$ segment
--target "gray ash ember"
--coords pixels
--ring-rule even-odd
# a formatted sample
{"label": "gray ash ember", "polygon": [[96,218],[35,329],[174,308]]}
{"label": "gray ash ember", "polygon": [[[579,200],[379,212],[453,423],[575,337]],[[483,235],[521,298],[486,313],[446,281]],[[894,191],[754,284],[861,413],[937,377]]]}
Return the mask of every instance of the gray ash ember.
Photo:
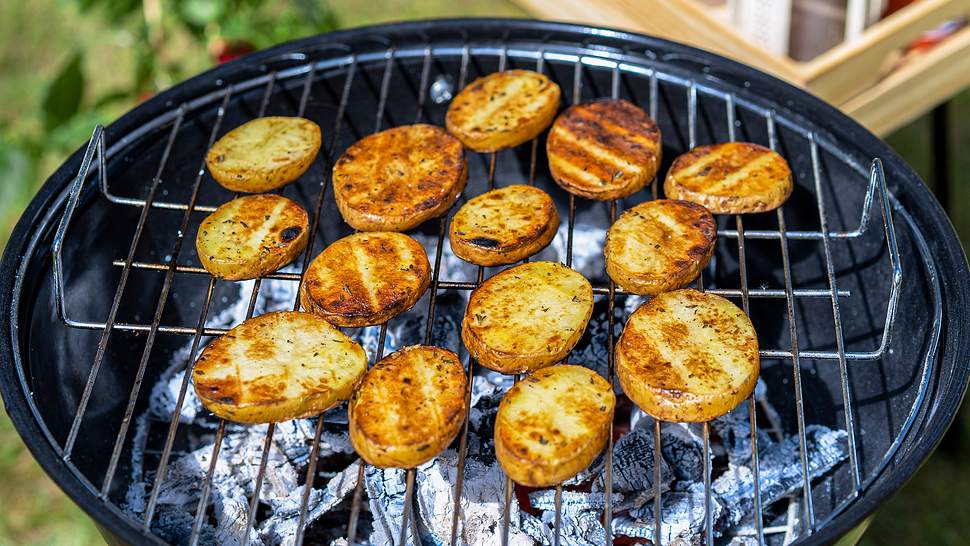
{"label": "gray ash ember", "polygon": [[[293,544],[315,424],[311,419],[279,424],[273,438],[255,522],[248,537],[243,537],[246,515],[261,457],[266,427],[227,424],[202,528],[201,543],[236,544]],[[693,543],[700,539],[704,524],[703,447],[699,426],[665,423],[662,427],[662,482],[654,484],[653,421],[636,410],[628,423],[630,431],[615,442],[613,456],[613,534],[653,539],[653,498],[661,491],[664,542]],[[493,453],[492,431],[499,402],[513,378],[476,367],[458,531],[461,545],[494,546],[501,536],[505,479]],[[187,544],[200,494],[211,459],[217,422],[199,403],[190,384],[180,412],[180,432],[151,526],[155,533],[173,543]],[[308,538],[314,543],[342,544],[359,466],[346,436],[346,412],[342,407],[328,412],[308,506]],[[748,404],[742,404],[732,413],[712,422],[713,512],[716,536],[731,536],[736,529],[749,525],[753,502],[753,487]],[[126,509],[138,518],[145,512],[159,458],[146,446],[158,444],[175,410],[189,347],[173,354],[169,371],[154,385],[148,409],[138,419]],[[444,544],[450,543],[458,460],[457,443],[416,472],[415,525],[408,531],[409,543]],[[605,505],[604,456],[600,456],[588,469],[566,483],[562,501],[562,544],[583,546],[603,543],[605,534],[601,521]],[[405,488],[405,472],[368,467],[365,472],[365,498],[358,537],[372,544],[393,544],[399,535]],[[766,507],[802,488],[798,441],[795,436],[773,438],[761,431],[758,438],[762,502]],[[541,490],[512,498],[510,541],[513,545],[552,544],[555,491]],[[815,425],[807,427],[808,473],[814,480],[847,458],[846,433]],[[605,374],[607,369],[607,301],[600,295],[587,331],[569,359]],[[432,343],[458,352],[460,324],[468,292],[440,291],[436,304]],[[390,321],[382,353],[424,342],[428,295],[411,310]],[[603,283],[602,256],[603,230],[576,226],[574,267],[595,282]],[[226,284],[222,309],[208,320],[208,327],[231,327],[244,319],[253,283]],[[291,308],[296,296],[296,282],[265,280],[256,303],[256,314]],[[444,244],[440,279],[468,281],[475,279],[477,268],[456,258]],[[372,357],[376,354],[379,326],[348,331]],[[618,299],[614,334],[619,334],[625,318],[644,300],[638,296]],[[558,237],[536,259],[564,261],[565,225]],[[763,384],[758,385],[764,415],[773,416]],[[436,240],[417,235],[426,248],[433,252]],[[528,506],[519,506],[518,498],[528,498]]]}

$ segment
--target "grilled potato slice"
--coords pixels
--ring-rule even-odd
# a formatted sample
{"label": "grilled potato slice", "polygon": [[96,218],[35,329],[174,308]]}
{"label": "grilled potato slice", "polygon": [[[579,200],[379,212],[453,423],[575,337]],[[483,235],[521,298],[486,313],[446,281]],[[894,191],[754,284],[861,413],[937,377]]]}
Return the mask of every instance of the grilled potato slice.
{"label": "grilled potato slice", "polygon": [[610,384],[596,373],[582,366],[562,364],[535,371],[512,387],[503,397],[496,417],[494,433],[496,457],[507,475],[517,483],[532,487],[547,487],[563,482],[588,467],[605,446],[608,437],[616,400]]}
{"label": "grilled potato slice", "polygon": [[513,185],[487,192],[470,200],[457,211],[452,220],[449,236],[452,250],[459,257],[476,265],[490,266],[514,263],[538,252],[551,242],[559,228],[559,216],[552,198],[540,189],[525,185]]}
{"label": "grilled potato slice", "polygon": [[321,131],[317,124],[307,119],[295,117],[261,117],[248,122],[228,132],[211,147],[206,156],[206,166],[217,182],[231,191],[252,193],[263,192],[278,188],[296,179],[306,171],[315,159],[321,145]]}
{"label": "grilled potato slice", "polygon": [[424,123],[393,128],[365,137],[347,149],[334,166],[333,179],[336,201],[340,212],[346,222],[356,229],[364,231],[406,231],[445,213],[457,199],[467,180],[467,164],[463,147],[460,142],[441,128]]}
{"label": "grilled potato slice", "polygon": [[215,277],[231,280],[239,280],[257,278],[273,272],[294,260],[305,249],[308,238],[308,215],[305,209],[289,199],[276,195],[252,195],[238,198],[224,204],[202,221],[196,239],[197,253],[204,268]]}
{"label": "grilled potato slice", "polygon": [[516,146],[533,139],[549,126],[558,110],[561,92],[559,87],[543,74],[526,70],[509,70],[491,74],[477,79],[462,90],[451,102],[446,117],[446,126],[449,132],[454,135],[467,147],[478,152],[489,152]]}
{"label": "grilled potato slice", "polygon": [[193,372],[194,388],[203,405],[220,418],[242,423],[269,423],[318,415],[350,397],[354,387],[367,369],[367,357],[362,347],[320,317],[301,312],[274,312],[249,319],[215,340],[203,351],[196,363]]}
{"label": "grilled potato slice", "polygon": [[608,230],[604,250],[607,272],[614,281],[625,290],[642,295],[654,295],[681,287],[693,280],[709,262],[713,254],[717,234],[714,218],[706,208],[690,202],[673,200],[656,200],[643,203],[626,211]]}
{"label": "grilled potato slice", "polygon": [[756,144],[740,142],[731,142],[715,145],[698,147],[676,158],[665,179],[664,190],[668,198],[691,201],[704,206],[716,214],[741,214],[763,212],[776,209],[787,200],[793,189],[792,173],[788,164],[782,156],[772,150]]}
{"label": "grilled potato slice", "polygon": [[547,154],[551,173],[555,181],[568,192],[591,199],[600,200],[618,199],[639,191],[655,177],[661,160],[661,135],[656,123],[641,109],[624,99],[606,99],[571,106],[557,118],[550,131],[547,141]]}
{"label": "grilled potato slice", "polygon": [[381,324],[396,315],[413,307],[430,285],[428,258],[422,246],[408,235],[392,232],[356,233],[335,242],[314,259],[304,276],[300,296],[303,309],[318,315],[338,326],[353,327]]}
{"label": "grilled potato slice", "polygon": [[549,262],[531,262],[507,269],[488,279],[471,294],[463,319],[461,337],[470,354],[486,367],[504,373],[523,373],[548,366],[564,359],[581,337],[591,316],[593,305],[593,294],[591,285],[581,274],[561,264]]}
{"label": "grilled potato slice", "polygon": [[724,298],[690,289],[684,289],[661,294],[646,302],[631,315],[618,342],[615,354],[617,375],[626,394],[646,413],[660,420],[680,422],[704,422],[728,413],[750,395],[756,384],[760,369],[758,342],[754,327],[743,311]]}
{"label": "grilled potato slice", "polygon": [[368,463],[379,468],[414,468],[432,459],[450,444],[461,428],[466,414],[465,398],[467,382],[463,367],[457,355],[445,349],[429,346],[412,346],[393,353],[380,361],[368,372],[354,393],[348,408],[350,439],[356,451]]}

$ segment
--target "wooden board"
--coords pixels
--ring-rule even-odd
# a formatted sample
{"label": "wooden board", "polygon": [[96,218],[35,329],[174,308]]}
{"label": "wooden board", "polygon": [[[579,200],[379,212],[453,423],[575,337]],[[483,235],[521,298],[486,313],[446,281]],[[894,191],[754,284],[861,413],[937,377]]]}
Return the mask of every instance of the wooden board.
{"label": "wooden board", "polygon": [[575,22],[588,25],[614,27],[657,36],[699,47],[763,70],[806,89],[847,112],[878,134],[883,134],[915,118],[970,84],[970,71],[967,66],[970,48],[965,29],[922,56],[916,57],[887,77],[883,74],[888,60],[918,36],[945,21],[970,12],[970,0],[919,0],[868,28],[858,40],[841,44],[809,62],[800,63],[786,56],[774,55],[749,42],[725,21],[724,15],[693,0],[515,0],[537,17]]}

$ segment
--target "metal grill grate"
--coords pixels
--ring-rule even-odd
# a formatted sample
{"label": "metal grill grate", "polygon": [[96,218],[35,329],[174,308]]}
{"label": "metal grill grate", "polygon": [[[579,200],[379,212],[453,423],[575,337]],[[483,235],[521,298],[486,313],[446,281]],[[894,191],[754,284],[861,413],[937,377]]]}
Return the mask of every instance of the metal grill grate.
{"label": "metal grill grate", "polygon": [[[901,286],[901,269],[885,176],[879,159],[873,159],[857,228],[832,232],[824,196],[820,150],[834,150],[836,145],[775,112],[710,85],[631,60],[621,53],[610,51],[576,53],[553,44],[536,51],[469,43],[454,47],[404,47],[345,54],[318,62],[306,62],[241,82],[182,105],[162,117],[169,128],[163,154],[144,199],[113,194],[109,183],[105,134],[99,126],[92,135],[53,244],[54,293],[59,316],[69,327],[102,332],[70,430],[63,445],[54,445],[64,462],[106,505],[123,514],[108,498],[158,333],[190,336],[192,340],[186,367],[192,366],[204,337],[222,334],[227,330],[205,326],[217,281],[210,276],[197,324],[161,324],[175,279],[180,276],[209,276],[199,265],[180,263],[179,258],[194,215],[215,210],[215,205],[198,203],[202,184],[209,184],[201,158],[187,202],[162,201],[159,190],[166,164],[190,113],[218,103],[217,114],[209,130],[209,146],[222,132],[225,114],[235,94],[262,88],[259,115],[265,115],[280,82],[302,81],[297,115],[303,115],[320,73],[338,69],[344,76],[334,125],[323,132],[329,139],[320,155],[324,176],[309,182],[316,190],[309,243],[302,259],[302,272],[327,241],[315,241],[328,193],[329,172],[348,122],[346,115],[355,79],[367,69],[378,67],[381,74],[372,131],[388,126],[388,100],[414,102],[412,122],[426,120],[432,71],[439,72],[441,59],[459,60],[458,89],[481,72],[480,61],[487,58],[503,70],[512,58],[546,72],[550,63],[573,66],[571,86],[559,81],[564,90],[571,89],[573,102],[596,97],[584,90],[584,76],[591,72],[609,72],[610,96],[619,97],[632,78],[648,88],[649,100],[643,105],[655,120],[661,115],[660,84],[681,89],[687,102],[687,147],[698,145],[698,100],[716,100],[724,110],[730,139],[736,139],[739,105],[761,119],[771,148],[778,148],[777,132],[779,123],[808,141],[819,230],[786,230],[784,208],[776,210],[777,229],[745,230],[743,217],[734,217],[734,229],[718,229],[720,241],[736,240],[739,272],[738,287],[727,288],[704,284],[703,272],[697,286],[711,293],[739,299],[746,314],[753,298],[783,300],[791,346],[761,349],[762,359],[784,359],[791,363],[803,482],[801,500],[794,500],[787,526],[766,527],[763,520],[758,476],[757,399],[749,399],[754,480],[755,534],[759,544],[765,544],[767,534],[808,535],[844,510],[876,478],[877,471],[864,477],[858,461],[848,362],[880,359],[887,349]],[[62,249],[86,182],[96,176],[102,198],[141,210],[126,258],[112,262],[121,272],[106,322],[99,322],[68,315]],[[816,517],[806,455],[805,415],[801,381],[801,360],[837,361],[849,447],[851,491],[823,520]],[[854,294],[838,287],[831,246],[865,235],[878,197],[891,273],[886,317],[878,348],[867,351],[847,351],[839,301]],[[105,476],[88,477],[70,462],[112,332],[139,332],[148,334]],[[162,289],[149,323],[119,321],[118,313],[130,274],[137,270],[164,272]],[[795,310],[799,300],[820,299],[831,301],[835,351],[801,349]],[[182,211],[181,225],[174,237],[170,261],[138,261],[135,254],[152,209]],[[784,286],[750,288],[746,260],[747,241],[778,240]],[[825,287],[794,288],[789,253],[789,240],[821,241]],[[438,221],[425,339],[431,343],[437,297],[444,290],[471,291],[485,279],[485,268],[478,267],[476,281],[440,279],[447,216]],[[150,531],[160,490],[170,462],[190,375],[185,373],[162,450],[144,519],[136,522],[147,535]],[[198,542],[226,424],[222,420],[216,433],[214,449],[194,520],[190,544]],[[594,293],[607,298],[609,382],[614,383],[613,348],[617,298],[630,295],[610,282],[594,287]],[[412,97],[390,96],[391,82],[403,59],[421,63],[420,82]],[[324,419],[318,419],[304,486],[296,544],[302,543]],[[253,525],[275,427],[268,426],[244,531],[246,537]],[[606,450],[604,526],[610,544],[613,434]],[[365,467],[361,464],[347,528],[348,542],[355,543]],[[416,470],[407,471],[404,516],[399,543],[404,544],[411,523]],[[714,544],[711,516],[711,459],[707,456],[704,465],[706,544]],[[460,437],[455,499],[461,499],[468,430],[467,420]],[[569,195],[566,262],[572,265],[577,199]],[[508,542],[513,484],[506,479],[502,545]],[[529,151],[528,181],[535,184],[538,170],[538,141],[522,146]],[[655,422],[655,483],[661,483],[661,422]],[[499,152],[481,158],[487,162],[487,188],[494,188]],[[556,487],[555,543],[560,535],[562,486]],[[300,283],[303,273],[274,273],[264,278]],[[249,298],[247,318],[253,315],[262,280],[256,280]],[[381,326],[374,362],[382,357],[388,324]],[[460,506],[453,506],[451,544],[456,545]],[[661,494],[654,497],[658,543],[661,529]],[[705,422],[703,430],[704,449],[710,455],[710,429]],[[894,456],[902,431],[883,459],[882,467]],[[616,219],[619,203],[609,202],[609,222]],[[797,509],[802,510],[800,529],[792,529]],[[474,375],[475,361],[469,358],[468,376]],[[652,183],[652,197],[657,198],[657,180]],[[465,404],[471,400],[470,381]]]}

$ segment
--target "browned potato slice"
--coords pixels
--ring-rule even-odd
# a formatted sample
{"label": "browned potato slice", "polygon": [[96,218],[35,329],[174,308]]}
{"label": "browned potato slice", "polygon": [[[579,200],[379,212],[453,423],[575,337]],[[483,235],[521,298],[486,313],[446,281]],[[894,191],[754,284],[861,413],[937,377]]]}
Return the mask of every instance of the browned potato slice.
{"label": "browned potato slice", "polygon": [[595,200],[612,200],[630,195],[640,190],[655,177],[661,160],[661,134],[655,122],[642,110],[628,101],[620,99],[607,99],[571,106],[556,119],[547,139],[547,154],[551,173],[555,181],[570,193]]}
{"label": "browned potato slice", "polygon": [[306,247],[308,236],[308,215],[305,209],[289,199],[275,195],[254,195],[238,198],[224,204],[202,221],[196,239],[197,253],[204,268],[213,276],[230,280],[239,280],[257,278],[273,272],[294,260]]}
{"label": "browned potato slice", "polygon": [[408,235],[392,232],[356,233],[335,242],[315,258],[305,274],[300,295],[304,310],[318,314],[337,326],[354,327],[381,324],[396,315],[413,307],[427,289],[430,282],[428,258],[422,246]]}
{"label": "browned potato slice", "polygon": [[525,185],[513,185],[487,192],[468,201],[453,217],[450,229],[450,242],[453,252],[462,259],[478,265],[490,266],[514,263],[536,253],[549,244],[555,235],[559,226],[559,216],[554,203],[550,196],[540,189]]}
{"label": "browned potato slice", "polygon": [[617,375],[626,394],[646,413],[660,420],[679,422],[699,422],[708,421],[729,412],[750,395],[756,384],[760,369],[758,342],[753,326],[743,311],[724,298],[690,289],[684,289],[661,294],[646,302],[631,315],[618,342],[615,355]]}
{"label": "browned potato slice", "polygon": [[193,371],[194,389],[205,407],[221,418],[242,423],[259,423],[278,422],[317,415],[350,397],[354,387],[367,369],[367,355],[359,345],[323,319],[307,313],[293,312],[275,312],[249,319],[215,340],[205,349],[197,361]]}
{"label": "browned potato slice", "polygon": [[478,152],[490,152],[519,145],[535,138],[552,122],[560,103],[560,88],[543,74],[526,70],[510,70],[491,74],[477,79],[467,86],[453,99],[446,116],[446,128],[467,147]]}
{"label": "browned potato slice", "polygon": [[714,219],[710,212],[702,206],[687,201],[667,200],[647,201],[628,210],[608,229],[604,250],[608,275],[623,289],[640,295],[654,295],[681,287],[695,278],[711,259],[717,235]]}
{"label": "browned potato slice", "polygon": [[217,141],[207,153],[206,165],[215,180],[224,187],[233,191],[252,193],[268,191],[282,186],[296,179],[306,171],[315,159],[321,145],[321,131],[317,124],[307,119],[294,117],[261,117],[233,129]]}
{"label": "browned potato slice", "polygon": [[558,484],[572,477],[589,466],[606,444],[615,407],[615,396],[609,383],[593,371],[581,366],[562,364],[536,371],[512,387],[502,399],[496,418],[494,435],[496,457],[507,475],[517,483],[532,487],[545,487]]}
{"label": "browned potato slice", "polygon": [[406,231],[445,213],[457,199],[467,182],[467,164],[462,144],[441,128],[425,124],[417,124],[389,129],[366,137],[351,146],[338,160],[334,168],[333,179],[336,201],[340,212],[346,222],[356,229],[366,231]]}
{"label": "browned potato slice", "polygon": [[785,159],[776,152],[756,144],[740,142],[731,142],[715,145],[698,147],[676,158],[669,171],[664,183],[664,190],[668,198],[691,201],[704,206],[716,214],[740,214],[762,212],[776,209],[787,200],[793,189],[792,173]]}
{"label": "browned potato slice", "polygon": [[357,453],[369,464],[383,468],[414,468],[432,459],[450,444],[461,428],[465,418],[466,376],[461,362],[453,352],[433,346],[411,346],[394,353],[381,360],[368,372],[354,393],[348,409],[350,439]]}
{"label": "browned potato slice", "polygon": [[507,269],[488,279],[471,294],[462,323],[461,337],[470,354],[486,367],[504,373],[522,373],[545,367],[562,360],[577,343],[585,330],[593,309],[593,294],[591,285],[581,274],[561,264],[549,262],[532,262]]}

